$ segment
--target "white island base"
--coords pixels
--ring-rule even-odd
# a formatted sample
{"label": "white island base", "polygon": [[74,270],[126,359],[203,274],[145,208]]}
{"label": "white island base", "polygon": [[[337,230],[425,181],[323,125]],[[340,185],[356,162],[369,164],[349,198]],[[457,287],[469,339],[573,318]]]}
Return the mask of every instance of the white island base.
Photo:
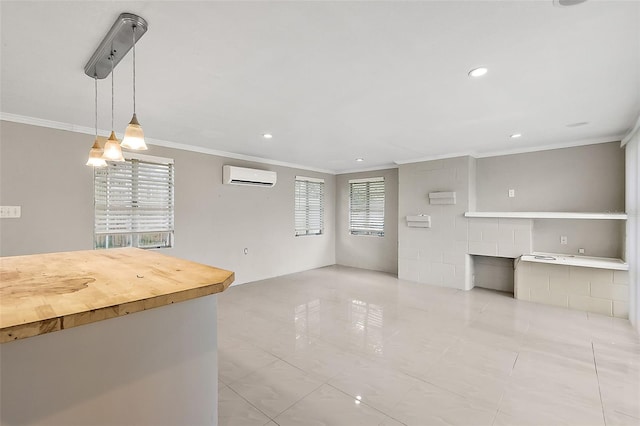
{"label": "white island base", "polygon": [[105,425],[217,425],[217,352],[216,295],[211,295],[81,326],[6,343],[0,345],[0,424],[4,426],[25,425]]}

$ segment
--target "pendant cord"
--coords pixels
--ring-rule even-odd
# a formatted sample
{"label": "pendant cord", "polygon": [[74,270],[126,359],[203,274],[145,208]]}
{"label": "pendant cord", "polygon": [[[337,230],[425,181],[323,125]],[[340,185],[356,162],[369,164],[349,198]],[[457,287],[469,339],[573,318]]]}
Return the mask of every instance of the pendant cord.
{"label": "pendant cord", "polygon": [[136,26],[134,24],[133,27],[133,32],[132,30],[133,38],[133,112],[135,116],[136,110],[136,47],[135,49],[136,39],[135,34],[136,30]]}
{"label": "pendant cord", "polygon": [[94,75],[95,95],[95,131],[96,141],[98,137],[98,92],[97,81],[97,77],[98,76]]}
{"label": "pendant cord", "polygon": [[112,93],[112,103],[111,128],[113,132],[114,126],[114,66],[113,62],[114,58],[113,57],[113,52],[110,56],[111,66],[112,86],[111,95]]}

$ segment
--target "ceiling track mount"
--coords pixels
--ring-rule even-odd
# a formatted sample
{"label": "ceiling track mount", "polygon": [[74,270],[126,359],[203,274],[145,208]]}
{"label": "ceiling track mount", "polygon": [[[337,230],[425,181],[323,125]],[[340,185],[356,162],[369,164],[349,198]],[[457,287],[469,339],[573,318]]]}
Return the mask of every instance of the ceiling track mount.
{"label": "ceiling track mount", "polygon": [[117,66],[120,61],[129,51],[133,46],[132,27],[136,26],[135,37],[135,43],[146,33],[148,26],[146,20],[137,15],[129,13],[122,13],[115,22],[87,63],[84,68],[85,74],[92,78],[105,79],[112,71],[111,56],[113,59],[113,67]]}

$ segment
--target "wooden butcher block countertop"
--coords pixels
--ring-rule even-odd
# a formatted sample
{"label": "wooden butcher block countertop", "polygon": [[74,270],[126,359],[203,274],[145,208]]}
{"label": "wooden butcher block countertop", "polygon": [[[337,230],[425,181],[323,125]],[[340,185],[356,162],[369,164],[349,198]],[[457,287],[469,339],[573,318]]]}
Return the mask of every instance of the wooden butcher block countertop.
{"label": "wooden butcher block countertop", "polygon": [[0,342],[6,342],[69,328],[221,292],[228,288],[234,279],[234,273],[205,265],[164,255],[156,252],[133,248],[96,250],[43,254],[0,258]]}

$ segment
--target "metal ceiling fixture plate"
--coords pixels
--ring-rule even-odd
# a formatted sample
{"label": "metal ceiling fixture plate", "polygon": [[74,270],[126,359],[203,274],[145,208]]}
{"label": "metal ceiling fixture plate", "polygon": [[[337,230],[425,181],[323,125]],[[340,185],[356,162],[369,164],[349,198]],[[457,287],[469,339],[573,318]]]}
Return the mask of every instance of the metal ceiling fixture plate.
{"label": "metal ceiling fixture plate", "polygon": [[554,0],[554,3],[556,6],[565,7],[573,6],[586,2],[586,0]]}
{"label": "metal ceiling fixture plate", "polygon": [[148,26],[147,21],[137,15],[129,13],[121,13],[94,53],[84,68],[86,74],[92,78],[104,79],[110,74],[112,67],[110,55],[113,55],[113,66],[115,67],[133,46],[132,27],[136,26],[135,37],[135,43],[146,33]]}

